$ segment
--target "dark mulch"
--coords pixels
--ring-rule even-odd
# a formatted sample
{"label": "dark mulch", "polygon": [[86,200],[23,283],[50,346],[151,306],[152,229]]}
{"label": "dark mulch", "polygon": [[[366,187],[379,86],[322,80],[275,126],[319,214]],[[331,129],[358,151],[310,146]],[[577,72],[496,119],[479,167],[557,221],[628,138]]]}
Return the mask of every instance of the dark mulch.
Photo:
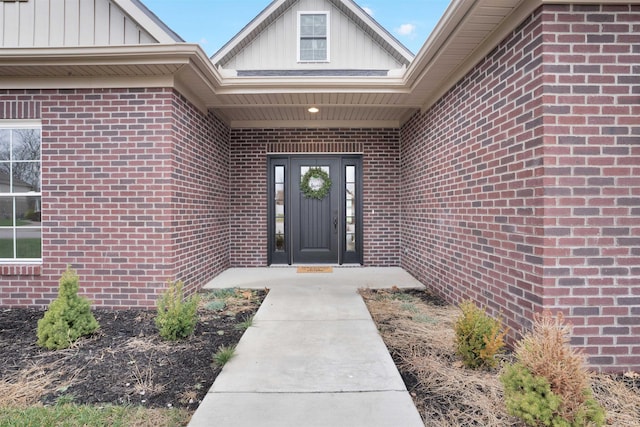
{"label": "dark mulch", "polygon": [[[194,334],[190,338],[173,343],[160,340],[155,323],[156,310],[124,310],[116,311],[97,309],[94,314],[100,325],[100,329],[90,337],[81,339],[68,349],[56,351],[45,350],[36,345],[37,322],[43,315],[43,311],[28,309],[0,309],[0,378],[7,379],[18,371],[38,365],[53,373],[56,379],[41,399],[42,403],[53,403],[61,399],[71,399],[74,403],[91,404],[139,404],[149,407],[181,407],[195,409],[221,370],[212,363],[212,356],[220,346],[237,344],[243,332],[235,329],[235,325],[254,313],[258,309],[256,305],[249,309],[238,313],[214,312],[204,309],[199,309],[199,320]],[[262,300],[266,293],[258,292],[258,300]]]}
{"label": "dark mulch", "polygon": [[435,306],[444,307],[450,305],[447,301],[441,297],[435,294],[423,289],[406,289],[401,292],[406,293],[418,298],[425,303],[434,305]]}

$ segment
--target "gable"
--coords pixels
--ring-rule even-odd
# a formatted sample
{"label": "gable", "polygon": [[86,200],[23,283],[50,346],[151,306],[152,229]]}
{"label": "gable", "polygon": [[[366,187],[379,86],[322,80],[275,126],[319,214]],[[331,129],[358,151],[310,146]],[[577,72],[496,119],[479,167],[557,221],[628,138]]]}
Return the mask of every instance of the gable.
{"label": "gable", "polygon": [[[274,1],[271,12],[258,17],[252,31],[247,31],[251,24],[211,59],[221,68],[235,70],[390,70],[405,68],[413,57],[405,47],[402,53],[385,41],[391,38],[398,46],[402,46],[350,0],[300,0],[296,1]],[[327,40],[329,60],[314,62],[299,62],[299,38],[298,29],[300,13],[327,13],[329,30]],[[264,12],[270,12],[268,7]]]}
{"label": "gable", "polygon": [[144,44],[179,41],[179,37],[174,34],[137,0],[24,0],[10,2],[0,1],[0,47],[18,47],[22,48],[35,47],[107,46],[111,45]]}

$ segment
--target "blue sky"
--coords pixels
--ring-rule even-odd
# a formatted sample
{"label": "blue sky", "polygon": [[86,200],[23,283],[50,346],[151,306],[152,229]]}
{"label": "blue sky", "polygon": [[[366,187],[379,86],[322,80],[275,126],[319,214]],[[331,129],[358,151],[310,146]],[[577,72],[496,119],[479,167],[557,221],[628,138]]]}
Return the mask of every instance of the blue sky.
{"label": "blue sky", "polygon": [[[142,0],[145,5],[187,42],[199,43],[209,55],[213,54],[235,35],[271,2],[271,0]],[[415,54],[423,44],[449,4],[449,0],[356,0],[357,4],[366,10],[384,27]]]}

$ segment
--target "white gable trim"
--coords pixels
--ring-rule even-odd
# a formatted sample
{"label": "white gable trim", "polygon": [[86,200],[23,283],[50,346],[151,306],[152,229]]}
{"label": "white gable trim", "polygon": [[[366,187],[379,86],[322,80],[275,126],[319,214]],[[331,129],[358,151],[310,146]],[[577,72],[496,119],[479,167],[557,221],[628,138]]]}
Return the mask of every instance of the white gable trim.
{"label": "white gable trim", "polygon": [[171,44],[178,42],[185,42],[176,33],[167,26],[139,1],[137,0],[112,0],[112,2],[116,4],[154,38],[158,43]]}
{"label": "white gable trim", "polygon": [[248,24],[216,53],[211,58],[212,62],[216,64],[234,49],[246,38],[259,28],[264,22],[278,10],[282,7],[288,8],[295,0],[275,0],[269,5]]}
{"label": "white gable trim", "polygon": [[359,6],[351,0],[329,0],[332,2],[339,8],[343,7],[349,10],[368,26],[374,29],[392,48],[401,53],[408,62],[412,62],[414,58],[414,54],[410,51],[382,26]]}
{"label": "white gable trim", "polygon": [[[351,17],[357,25],[361,26],[370,36],[377,36],[381,46],[386,45],[385,49],[400,62],[412,63],[414,55],[352,0],[327,0],[346,15]],[[217,52],[211,58],[212,62],[217,65],[226,59],[229,54],[246,45],[258,35],[263,29],[296,3],[299,0],[275,0],[268,6]],[[400,56],[404,61],[399,61]]]}

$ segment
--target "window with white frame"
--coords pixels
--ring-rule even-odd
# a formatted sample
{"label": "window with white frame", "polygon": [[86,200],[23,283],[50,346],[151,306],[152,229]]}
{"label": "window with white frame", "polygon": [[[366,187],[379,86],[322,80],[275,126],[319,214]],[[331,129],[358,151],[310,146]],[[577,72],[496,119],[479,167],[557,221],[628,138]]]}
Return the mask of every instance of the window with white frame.
{"label": "window with white frame", "polygon": [[0,261],[39,261],[42,256],[41,197],[41,122],[24,121],[0,120]]}
{"label": "window with white frame", "polygon": [[299,35],[298,42],[299,47],[298,52],[298,60],[301,62],[325,62],[329,61],[329,12],[299,12],[298,33]]}

